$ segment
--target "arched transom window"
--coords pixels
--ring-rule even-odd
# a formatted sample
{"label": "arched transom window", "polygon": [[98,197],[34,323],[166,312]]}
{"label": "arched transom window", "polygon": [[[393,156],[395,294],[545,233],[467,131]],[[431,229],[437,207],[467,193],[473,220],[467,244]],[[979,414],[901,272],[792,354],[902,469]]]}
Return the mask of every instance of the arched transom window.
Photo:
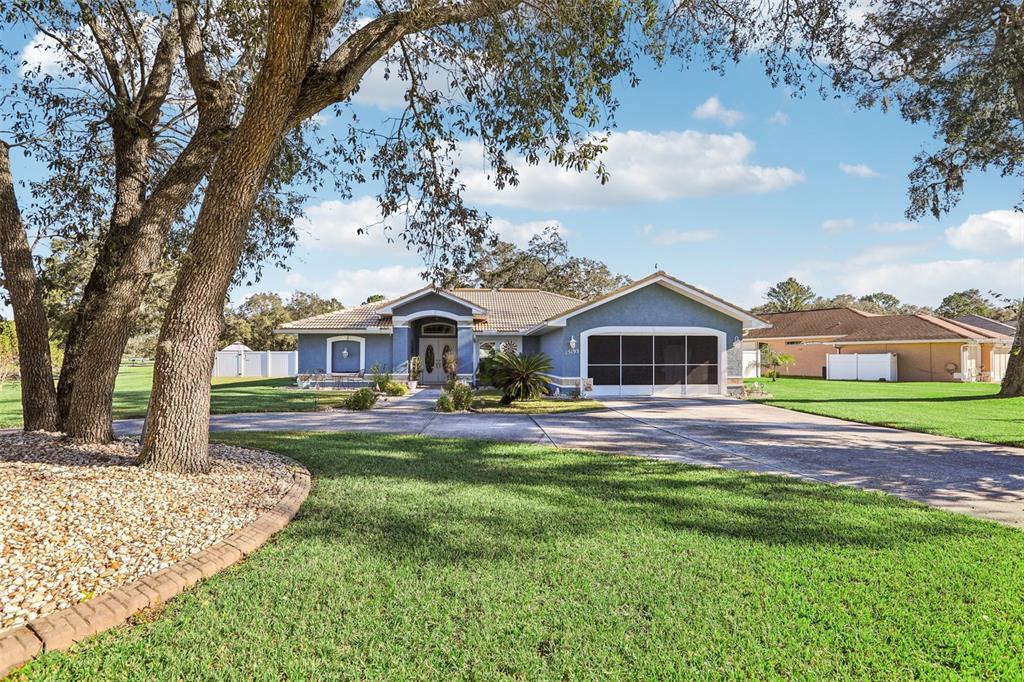
{"label": "arched transom window", "polygon": [[455,325],[450,323],[442,322],[434,322],[432,323],[424,324],[421,329],[421,335],[426,336],[451,336],[455,335]]}

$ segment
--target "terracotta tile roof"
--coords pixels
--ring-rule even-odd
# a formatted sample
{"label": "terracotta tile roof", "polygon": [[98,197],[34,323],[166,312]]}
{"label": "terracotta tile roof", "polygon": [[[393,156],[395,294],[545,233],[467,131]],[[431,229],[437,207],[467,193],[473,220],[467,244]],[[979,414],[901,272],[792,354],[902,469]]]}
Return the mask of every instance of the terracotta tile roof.
{"label": "terracotta tile roof", "polygon": [[[486,310],[485,314],[474,321],[474,330],[481,332],[515,332],[531,327],[560,312],[580,304],[580,300],[554,293],[533,289],[481,289],[459,288],[446,291],[457,297]],[[282,332],[340,329],[361,329],[369,327],[391,328],[391,316],[377,312],[407,295],[282,324],[278,329]]]}
{"label": "terracotta tile roof", "polygon": [[299,330],[314,331],[318,329],[363,329],[369,327],[391,328],[391,316],[378,315],[377,311],[398,299],[388,299],[375,302],[285,323],[278,328],[280,331]]}
{"label": "terracotta tile roof", "polygon": [[771,328],[749,330],[745,336],[752,339],[761,338],[824,337],[836,337],[848,334],[860,328],[866,319],[878,316],[847,307],[821,309],[778,313],[761,314],[762,318],[771,323]]}
{"label": "terracotta tile roof", "polygon": [[475,321],[474,328],[478,331],[519,331],[529,328],[580,304],[581,300],[537,289],[476,289],[458,288],[450,291],[455,295],[487,310],[485,319]]}
{"label": "terracotta tile roof", "polygon": [[763,316],[772,323],[773,328],[749,331],[745,337],[752,339],[765,338],[810,339],[825,337],[842,343],[947,340],[985,340],[1008,341],[1007,335],[932,315],[918,314],[894,315],[875,315],[849,308],[826,309],[767,314]]}

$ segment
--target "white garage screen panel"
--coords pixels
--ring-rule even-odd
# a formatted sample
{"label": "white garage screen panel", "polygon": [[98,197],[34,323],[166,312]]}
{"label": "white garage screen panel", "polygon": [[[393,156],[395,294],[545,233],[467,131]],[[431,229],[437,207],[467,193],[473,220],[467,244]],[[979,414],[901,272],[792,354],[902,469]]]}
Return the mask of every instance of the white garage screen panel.
{"label": "white garage screen panel", "polygon": [[705,334],[608,334],[591,334],[587,340],[586,375],[593,383],[595,395],[683,395],[719,393],[720,373],[725,370],[720,365],[721,350],[719,337]]}

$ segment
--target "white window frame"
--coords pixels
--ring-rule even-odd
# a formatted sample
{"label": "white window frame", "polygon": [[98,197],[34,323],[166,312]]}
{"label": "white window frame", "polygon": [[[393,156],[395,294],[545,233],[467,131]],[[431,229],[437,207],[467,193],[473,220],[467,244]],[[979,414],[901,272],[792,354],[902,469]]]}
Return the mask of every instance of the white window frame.
{"label": "white window frame", "polygon": [[364,373],[366,360],[365,353],[365,339],[361,337],[345,335],[329,337],[326,341],[326,359],[325,366],[327,375],[334,373],[333,368],[333,346],[335,342],[345,341],[357,343],[359,347],[359,371]]}
{"label": "white window frame", "polygon": [[[580,388],[582,393],[588,375],[589,359],[589,338],[596,335],[625,336],[670,336],[674,335],[715,336],[718,341],[718,394],[727,395],[728,356],[727,351],[727,332],[720,330],[703,327],[643,326],[604,326],[585,330],[580,333]],[[652,383],[651,394],[656,390],[656,386]]]}
{"label": "white window frame", "polygon": [[[428,322],[422,325],[421,330],[421,336],[430,337],[453,337],[457,336],[457,325],[453,322],[443,322]],[[448,330],[443,333],[437,333],[427,332],[426,329],[432,325],[443,326]]]}

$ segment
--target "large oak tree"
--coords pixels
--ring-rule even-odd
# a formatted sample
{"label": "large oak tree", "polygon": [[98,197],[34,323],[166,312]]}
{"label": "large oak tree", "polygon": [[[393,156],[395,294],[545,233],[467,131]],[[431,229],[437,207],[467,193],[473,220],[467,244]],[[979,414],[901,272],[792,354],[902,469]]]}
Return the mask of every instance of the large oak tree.
{"label": "large oak tree", "polygon": [[[19,54],[0,49],[0,69],[16,77],[1,106],[2,134],[47,165],[50,174],[29,184],[34,202],[27,213],[37,241],[49,247],[39,279],[33,267],[24,221],[15,203],[4,202],[0,230],[9,249],[2,259],[7,282],[44,291],[43,301],[62,298],[59,336],[65,349],[56,393],[46,388],[38,368],[48,363],[42,351],[49,333],[38,299],[10,292],[18,333],[33,336],[33,342],[19,344],[23,375],[39,378],[39,385],[25,384],[25,428],[61,429],[79,440],[102,441],[111,438],[111,410],[114,382],[127,340],[134,330],[154,273],[169,270],[190,229],[183,217],[210,166],[235,127],[237,103],[250,86],[255,54],[261,50],[265,16],[257,9],[219,3],[137,3],[126,0],[101,0],[67,3],[38,0],[12,3],[0,13],[6,23],[29,30],[37,60],[24,63]],[[299,203],[279,188],[298,172],[294,163],[276,164],[252,221],[244,259],[255,265],[274,248],[291,246],[288,223]],[[294,161],[306,150],[301,133],[282,148]],[[0,192],[13,197],[13,177],[0,174]]]}

